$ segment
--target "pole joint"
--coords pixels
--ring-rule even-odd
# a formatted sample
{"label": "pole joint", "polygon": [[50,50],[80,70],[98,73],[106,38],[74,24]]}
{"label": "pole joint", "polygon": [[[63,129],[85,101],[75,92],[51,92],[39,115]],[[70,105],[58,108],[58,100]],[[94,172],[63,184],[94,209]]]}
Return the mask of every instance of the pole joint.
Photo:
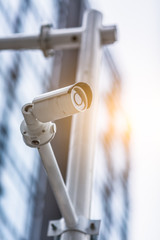
{"label": "pole joint", "polygon": [[48,232],[47,236],[50,237],[61,236],[63,233],[68,232],[78,232],[92,236],[98,235],[99,234],[100,224],[100,220],[95,220],[85,219],[87,218],[80,216],[82,217],[78,217],[78,219],[77,224],[73,227],[68,227],[64,219],[49,221]]}
{"label": "pole joint", "polygon": [[45,24],[41,26],[40,33],[40,46],[43,53],[45,57],[53,56],[55,52],[53,49],[49,49],[48,45],[47,47],[50,38],[50,34],[51,30],[53,27],[53,25],[51,24]]}

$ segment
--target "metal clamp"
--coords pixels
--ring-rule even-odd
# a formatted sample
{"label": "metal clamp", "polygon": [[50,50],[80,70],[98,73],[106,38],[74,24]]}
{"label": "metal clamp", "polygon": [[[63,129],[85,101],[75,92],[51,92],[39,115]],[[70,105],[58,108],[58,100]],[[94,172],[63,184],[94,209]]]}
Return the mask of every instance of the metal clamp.
{"label": "metal clamp", "polygon": [[50,32],[50,31],[53,26],[52,24],[44,24],[46,25],[42,25],[40,31],[40,42],[41,50],[42,50],[45,57],[52,56],[54,55],[54,51],[53,49],[49,49],[47,45],[48,45],[49,38]]}
{"label": "metal clamp", "polygon": [[45,123],[38,121],[38,119],[32,114],[33,108],[33,104],[30,104],[30,103],[23,106],[22,111],[25,120],[22,121],[20,128],[21,132],[23,136],[24,141],[28,146],[37,148],[38,147],[48,143],[49,142],[54,138],[56,131],[56,126],[54,123],[50,122]]}
{"label": "metal clamp", "polygon": [[76,225],[72,227],[68,227],[66,224],[64,219],[49,221],[48,232],[47,236],[50,237],[59,236],[66,232],[72,231],[77,232],[79,232],[93,236],[94,235],[98,235],[99,233],[100,224],[100,220],[90,220],[83,217],[79,217]]}

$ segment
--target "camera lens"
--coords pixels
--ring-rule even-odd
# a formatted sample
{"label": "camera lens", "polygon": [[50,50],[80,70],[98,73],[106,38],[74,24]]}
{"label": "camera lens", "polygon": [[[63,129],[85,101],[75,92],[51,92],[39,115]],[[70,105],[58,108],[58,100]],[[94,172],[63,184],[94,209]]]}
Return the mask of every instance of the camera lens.
{"label": "camera lens", "polygon": [[87,97],[85,91],[81,88],[79,86],[75,86],[72,90],[71,94],[72,100],[73,103],[75,108],[79,111],[83,111],[87,109],[88,105]]}
{"label": "camera lens", "polygon": [[75,91],[74,98],[74,102],[77,103],[75,104],[79,106],[82,105],[83,101],[80,95],[76,92]]}

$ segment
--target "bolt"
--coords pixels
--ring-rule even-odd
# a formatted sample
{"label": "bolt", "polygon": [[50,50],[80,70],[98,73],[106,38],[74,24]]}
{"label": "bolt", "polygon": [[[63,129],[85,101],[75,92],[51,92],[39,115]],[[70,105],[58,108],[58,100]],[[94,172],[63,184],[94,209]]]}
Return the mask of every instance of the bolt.
{"label": "bolt", "polygon": [[91,223],[90,225],[90,229],[92,230],[96,230],[94,229],[96,228],[94,223]]}
{"label": "bolt", "polygon": [[52,225],[52,230],[55,231],[57,230],[57,228],[52,222],[51,227]]}
{"label": "bolt", "polygon": [[77,41],[77,36],[73,35],[75,36],[72,36],[72,41],[75,42]]}

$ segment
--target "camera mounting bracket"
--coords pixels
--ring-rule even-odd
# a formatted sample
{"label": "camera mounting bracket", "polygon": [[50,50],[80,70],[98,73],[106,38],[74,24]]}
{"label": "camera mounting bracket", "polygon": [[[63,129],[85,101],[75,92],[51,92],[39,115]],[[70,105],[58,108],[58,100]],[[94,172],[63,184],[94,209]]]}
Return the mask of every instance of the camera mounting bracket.
{"label": "camera mounting bracket", "polygon": [[48,232],[48,237],[60,236],[61,235],[65,232],[78,232],[90,235],[91,236],[98,235],[99,233],[100,224],[100,220],[90,220],[85,218],[81,216],[82,217],[78,217],[78,220],[76,225],[72,227],[68,227],[64,219],[49,221]]}
{"label": "camera mounting bracket", "polygon": [[33,104],[27,104],[23,106],[22,111],[23,115],[25,120],[22,121],[20,128],[21,132],[23,136],[23,139],[26,144],[27,145],[31,147],[38,147],[48,143],[49,142],[54,138],[56,131],[56,127],[55,123],[49,122],[43,123],[38,120],[32,113],[33,109]]}

